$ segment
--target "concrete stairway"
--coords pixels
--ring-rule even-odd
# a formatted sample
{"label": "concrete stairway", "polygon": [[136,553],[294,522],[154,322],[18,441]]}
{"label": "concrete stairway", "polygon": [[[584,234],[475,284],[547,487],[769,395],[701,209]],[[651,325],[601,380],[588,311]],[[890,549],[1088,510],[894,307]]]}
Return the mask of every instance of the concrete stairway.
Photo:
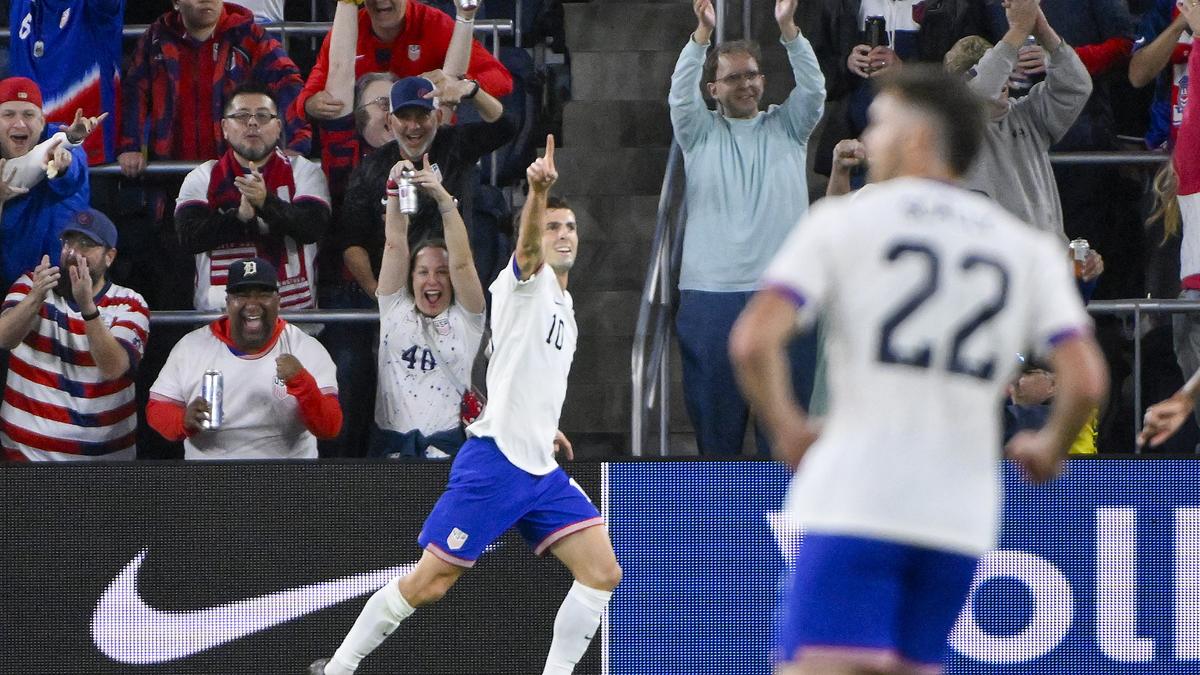
{"label": "concrete stairway", "polygon": [[[672,136],[666,100],[675,60],[696,24],[690,1],[628,2],[621,0],[596,0],[565,5],[568,43],[572,57],[573,98],[564,109],[562,148],[556,154],[560,177],[556,192],[571,202],[580,224],[580,255],[570,281],[581,334],[560,427],[574,442],[576,457],[596,457],[629,451],[630,406],[630,354],[667,154]],[[765,50],[763,68],[768,74],[766,102],[781,102],[793,84],[768,3],[760,3],[752,22]],[[672,354],[671,452],[695,452],[682,400],[678,354]],[[732,6],[726,35],[741,36],[740,4]],[[646,422],[657,429],[657,419]]]}

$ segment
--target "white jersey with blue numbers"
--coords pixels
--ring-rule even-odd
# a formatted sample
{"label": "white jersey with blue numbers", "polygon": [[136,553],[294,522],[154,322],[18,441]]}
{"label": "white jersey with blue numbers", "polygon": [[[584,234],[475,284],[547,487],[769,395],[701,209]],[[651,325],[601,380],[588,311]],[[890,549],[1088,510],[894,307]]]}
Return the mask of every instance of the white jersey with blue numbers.
{"label": "white jersey with blue numbers", "polygon": [[825,319],[831,409],[820,438],[803,459],[788,496],[789,511],[807,531],[864,536],[977,555],[995,546],[1000,504],[1001,405],[1007,384],[1016,372],[1018,352],[1047,352],[1058,344],[1090,331],[1090,322],[1072,278],[1067,249],[1057,239],[1028,226],[986,198],[943,182],[903,177],[880,184],[858,195],[822,201],[800,222],[765,274],[764,285],[787,295],[800,307],[800,322],[809,325],[818,314]]}
{"label": "white jersey with blue numbers", "polygon": [[560,286],[553,270],[545,264],[524,282],[519,279],[520,272],[514,258],[490,286],[492,297],[492,353],[487,372],[488,401],[483,415],[466,430],[470,436],[491,437],[509,461],[520,469],[536,475],[544,475],[559,467],[553,456],[553,443],[567,387],[567,381],[576,345],[577,331],[571,295]]}

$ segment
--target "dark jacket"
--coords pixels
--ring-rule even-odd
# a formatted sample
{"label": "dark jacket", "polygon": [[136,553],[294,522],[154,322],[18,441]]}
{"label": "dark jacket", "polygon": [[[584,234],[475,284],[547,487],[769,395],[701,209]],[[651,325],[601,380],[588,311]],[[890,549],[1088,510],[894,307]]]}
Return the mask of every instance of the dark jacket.
{"label": "dark jacket", "polygon": [[[384,222],[385,208],[383,202],[387,178],[391,169],[400,158],[400,147],[393,141],[368,155],[352,173],[339,221],[343,230],[335,234],[333,244],[341,250],[354,245],[365,248],[370,256],[373,273],[378,275],[385,238]],[[514,137],[517,126],[506,116],[493,123],[473,123],[440,128],[428,152],[431,163],[436,164],[441,172],[443,184],[449,193],[459,200],[459,209],[470,232],[472,224],[473,169],[480,158],[499,148]],[[442,236],[441,218],[435,200],[418,192],[418,213],[411,217],[408,233],[410,248],[424,239]]]}

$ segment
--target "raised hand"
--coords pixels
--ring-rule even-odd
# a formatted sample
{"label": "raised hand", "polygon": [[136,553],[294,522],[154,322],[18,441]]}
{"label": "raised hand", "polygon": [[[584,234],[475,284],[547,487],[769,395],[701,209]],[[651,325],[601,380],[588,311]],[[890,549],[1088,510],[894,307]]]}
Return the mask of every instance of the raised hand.
{"label": "raised hand", "polygon": [[865,163],[866,159],[866,152],[865,145],[857,139],[844,139],[838,142],[834,149],[833,163],[838,170],[849,171]]}
{"label": "raised hand", "polygon": [[798,31],[796,27],[794,17],[797,6],[797,0],[776,0],[774,10],[774,17],[781,30],[781,33],[785,41],[790,41],[795,38]]}
{"label": "raised hand", "polygon": [[694,35],[697,42],[703,44],[708,42],[716,24],[716,14],[711,0],[693,0],[693,10],[698,20],[698,25]]}
{"label": "raised hand", "polygon": [[417,171],[411,161],[402,158],[393,165],[389,172],[388,182],[395,183],[399,181],[404,171]]}
{"label": "raised hand", "polygon": [[73,157],[69,150],[64,147],[64,138],[58,137],[50,143],[46,149],[42,164],[46,172],[47,178],[52,179],[66,171],[73,161]]}
{"label": "raised hand", "polygon": [[321,90],[305,101],[304,109],[308,117],[315,119],[328,120],[335,119],[347,113],[342,111],[346,105],[327,91]]}
{"label": "raised hand", "polygon": [[45,301],[50,291],[57,286],[61,276],[60,268],[51,264],[48,255],[43,255],[41,261],[35,268],[32,275],[32,287],[28,294],[29,297],[37,298],[41,302]]}
{"label": "raised hand", "polygon": [[4,168],[7,160],[0,158],[0,205],[12,198],[26,194],[29,188],[14,186],[10,185],[16,174],[15,169],[6,176],[4,176]]}
{"label": "raised hand", "polygon": [[276,359],[277,370],[276,377],[281,382],[286,383],[302,371],[303,367],[300,361],[292,354],[283,354]]}
{"label": "raised hand", "polygon": [[547,194],[558,178],[554,160],[555,143],[553,135],[548,133],[546,141],[546,149],[544,157],[536,159],[527,169],[527,180],[532,191]]}
{"label": "raised hand", "polygon": [[249,168],[251,172],[247,175],[239,176],[234,179],[235,185],[249,204],[256,209],[263,208],[267,192],[264,179],[257,169],[254,162],[251,162]]}
{"label": "raised hand", "polygon": [[440,206],[453,202],[453,198],[444,187],[440,175],[434,171],[427,153],[422,157],[423,168],[414,171],[411,180],[418,188],[436,199]]}
{"label": "raised hand", "polygon": [[1177,0],[1176,6],[1179,10],[1181,16],[1184,17],[1193,33],[1200,31],[1200,3],[1195,0]]}
{"label": "raised hand", "polygon": [[1023,37],[1032,34],[1041,13],[1039,0],[1003,0],[1002,4],[1011,30],[1017,30]]}
{"label": "raised hand", "polygon": [[109,113],[105,112],[98,116],[92,117],[84,116],[82,108],[78,108],[73,122],[66,130],[66,134],[70,142],[74,144],[80,143],[107,117]]}
{"label": "raised hand", "polygon": [[95,310],[93,282],[91,277],[89,264],[86,257],[73,251],[69,253],[75,264],[68,267],[68,273],[71,285],[71,291],[76,304],[82,313],[89,313]]}

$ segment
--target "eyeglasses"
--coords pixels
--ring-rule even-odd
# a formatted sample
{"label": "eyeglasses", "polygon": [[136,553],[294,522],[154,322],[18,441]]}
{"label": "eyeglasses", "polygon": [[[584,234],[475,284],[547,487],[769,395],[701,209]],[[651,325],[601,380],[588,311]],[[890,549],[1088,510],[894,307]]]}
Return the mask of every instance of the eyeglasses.
{"label": "eyeglasses", "polygon": [[716,78],[716,81],[723,83],[729,86],[737,86],[744,82],[749,83],[763,77],[762,71],[752,70],[739,73],[734,73],[720,78]]}
{"label": "eyeglasses", "polygon": [[379,108],[384,112],[389,112],[390,104],[389,96],[381,96],[366,102],[359,107],[359,110],[365,110],[371,106],[375,106]]}
{"label": "eyeglasses", "polygon": [[271,121],[278,118],[278,115],[265,112],[258,112],[252,113],[243,111],[227,115],[226,118],[234,121],[243,126],[248,125],[251,119],[255,120],[260,126],[266,125]]}
{"label": "eyeglasses", "polygon": [[86,252],[102,245],[96,242],[90,238],[82,235],[74,234],[76,235],[65,235],[60,238],[60,242],[63,247],[78,251]]}

